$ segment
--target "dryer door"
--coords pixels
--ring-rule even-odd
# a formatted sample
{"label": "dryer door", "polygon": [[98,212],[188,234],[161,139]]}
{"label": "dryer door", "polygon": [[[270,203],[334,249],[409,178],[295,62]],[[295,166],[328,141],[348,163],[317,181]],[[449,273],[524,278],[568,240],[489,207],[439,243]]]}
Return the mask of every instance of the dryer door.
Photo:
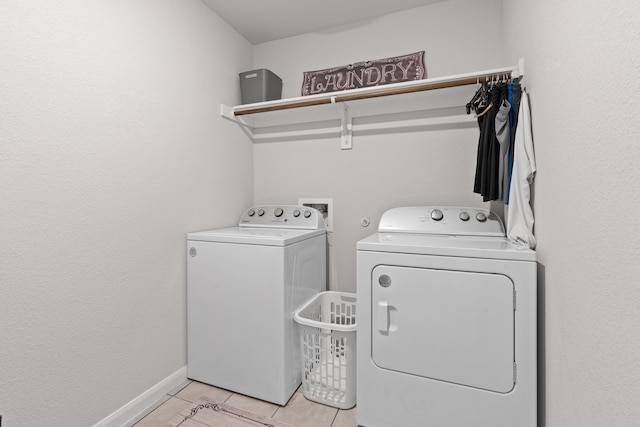
{"label": "dryer door", "polygon": [[514,284],[507,276],[497,274],[388,266],[381,265],[374,268],[372,276],[372,357],[375,364],[382,368],[441,381],[503,393],[511,391],[514,386]]}

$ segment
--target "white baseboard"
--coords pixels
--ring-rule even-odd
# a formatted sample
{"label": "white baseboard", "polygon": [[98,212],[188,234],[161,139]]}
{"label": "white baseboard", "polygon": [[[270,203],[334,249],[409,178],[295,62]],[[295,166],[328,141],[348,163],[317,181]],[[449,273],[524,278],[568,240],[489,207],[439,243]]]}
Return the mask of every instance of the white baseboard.
{"label": "white baseboard", "polygon": [[146,411],[165,396],[187,381],[187,367],[185,366],[158,383],[129,402],[102,420],[96,423],[93,427],[121,427],[129,424]]}

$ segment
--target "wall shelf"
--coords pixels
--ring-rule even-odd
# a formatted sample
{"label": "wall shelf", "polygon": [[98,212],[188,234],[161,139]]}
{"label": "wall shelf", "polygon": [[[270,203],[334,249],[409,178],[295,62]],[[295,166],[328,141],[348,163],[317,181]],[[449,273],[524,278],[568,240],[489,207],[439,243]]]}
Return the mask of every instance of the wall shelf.
{"label": "wall shelf", "polygon": [[475,123],[473,116],[465,115],[464,106],[472,94],[463,86],[474,85],[485,80],[505,77],[522,78],[524,74],[524,60],[520,59],[516,66],[442,77],[322,94],[234,106],[221,105],[221,116],[240,125],[253,142],[265,142],[311,138],[340,136],[341,148],[350,150],[353,135],[381,132],[427,128],[431,126],[468,126]]}

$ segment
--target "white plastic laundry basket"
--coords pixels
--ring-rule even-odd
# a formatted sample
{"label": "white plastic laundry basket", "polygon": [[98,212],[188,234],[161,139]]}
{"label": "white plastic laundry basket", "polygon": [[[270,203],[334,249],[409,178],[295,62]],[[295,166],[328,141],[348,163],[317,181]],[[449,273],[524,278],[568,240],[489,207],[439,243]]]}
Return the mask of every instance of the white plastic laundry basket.
{"label": "white plastic laundry basket", "polygon": [[352,408],[356,403],[356,294],[333,292],[322,292],[297,310],[294,317],[299,326],[301,340],[302,378],[303,395],[310,400],[342,409]]}

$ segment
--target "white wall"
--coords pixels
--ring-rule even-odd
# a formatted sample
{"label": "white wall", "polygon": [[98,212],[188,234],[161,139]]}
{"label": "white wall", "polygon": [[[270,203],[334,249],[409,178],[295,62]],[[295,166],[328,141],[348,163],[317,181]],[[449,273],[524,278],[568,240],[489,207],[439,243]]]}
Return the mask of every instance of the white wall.
{"label": "white wall", "polygon": [[[639,129],[637,125],[640,12],[635,0],[622,0],[613,7],[597,1],[505,0],[453,0],[355,25],[255,46],[251,64],[251,46],[196,0],[81,1],[9,0],[0,3],[0,253],[0,413],[6,426],[91,425],[186,364],[184,238],[187,231],[232,224],[251,201],[258,203],[295,203],[298,197],[333,196],[336,207],[332,287],[355,291],[355,241],[372,232],[380,214],[390,206],[429,203],[482,204],[470,191],[476,133],[472,128],[354,138],[354,151],[341,151],[335,139],[255,145],[253,160],[252,146],[235,125],[217,119],[219,103],[238,104],[237,73],[253,66],[270,68],[285,79],[284,97],[299,95],[303,71],[425,50],[428,74],[432,77],[508,65],[523,56],[526,60],[526,84],[531,96],[538,169],[535,188],[536,229],[541,270],[541,363],[543,378],[543,426],[633,426],[640,417],[640,375],[637,309],[640,305],[638,253],[640,190],[637,166],[640,160]],[[360,216],[371,217],[372,227],[359,227]]]}
{"label": "white wall", "polygon": [[92,425],[186,364],[185,232],[233,224],[242,210],[252,202],[252,146],[234,125],[218,119],[219,103],[238,104],[237,73],[251,67],[251,45],[197,0],[4,1],[0,2],[0,220],[0,410],[4,426]]}
{"label": "white wall", "polygon": [[[354,136],[352,151],[340,151],[339,138],[256,144],[254,150],[254,202],[259,203],[296,203],[299,197],[329,197],[334,199],[334,232],[330,239],[330,285],[332,289],[355,292],[355,242],[375,231],[381,214],[388,208],[406,205],[442,204],[483,205],[481,197],[472,193],[478,133],[472,122],[468,128],[447,128],[416,132]],[[452,0],[399,13],[341,28],[261,44],[254,47],[254,68],[269,68],[284,79],[283,97],[299,96],[303,72],[425,50],[425,60],[428,76],[435,77],[507,66],[502,60],[502,5],[500,0]],[[372,223],[367,229],[360,226],[360,217],[369,217]],[[467,90],[469,100],[475,91],[472,87]]]}
{"label": "white wall", "polygon": [[640,8],[636,0],[623,0],[613,5],[600,1],[508,0],[504,4],[506,58],[526,57],[526,82],[531,95],[532,117],[538,168],[535,189],[536,232],[539,243],[537,249],[541,266],[542,338],[541,368],[546,384],[546,398],[541,407],[548,427],[637,426],[640,421],[640,314],[640,265],[637,258],[640,253],[640,196],[640,130],[638,116],[640,105]]}

